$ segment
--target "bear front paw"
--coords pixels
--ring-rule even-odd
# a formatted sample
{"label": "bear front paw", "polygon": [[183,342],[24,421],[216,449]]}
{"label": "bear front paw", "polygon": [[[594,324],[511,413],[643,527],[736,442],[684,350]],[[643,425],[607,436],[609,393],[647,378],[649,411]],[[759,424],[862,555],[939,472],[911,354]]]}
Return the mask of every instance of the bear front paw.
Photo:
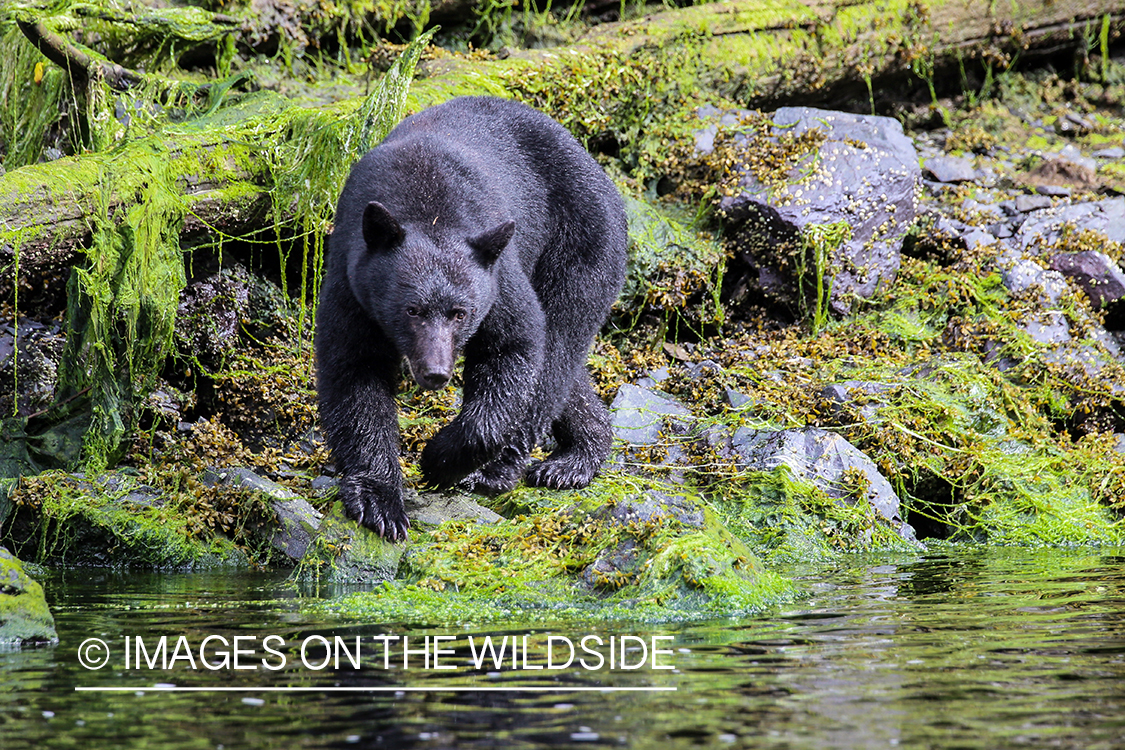
{"label": "bear front paw", "polygon": [[401,488],[395,483],[390,483],[368,475],[361,474],[344,477],[340,482],[339,495],[348,516],[391,542],[405,541],[410,523],[405,511]]}

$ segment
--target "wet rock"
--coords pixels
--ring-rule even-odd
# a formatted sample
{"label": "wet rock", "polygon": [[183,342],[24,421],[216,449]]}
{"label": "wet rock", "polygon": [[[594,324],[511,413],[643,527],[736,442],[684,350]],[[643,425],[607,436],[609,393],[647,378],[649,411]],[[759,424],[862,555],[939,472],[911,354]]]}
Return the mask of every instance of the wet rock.
{"label": "wet rock", "polygon": [[1125,275],[1117,263],[1103,253],[1095,251],[1085,251],[1074,253],[1060,253],[1053,256],[1050,263],[1052,269],[1075,280],[1086,293],[1095,308],[1100,308],[1125,297]]}
{"label": "wet rock", "polygon": [[361,526],[346,516],[342,503],[336,501],[322,519],[316,536],[299,563],[295,573],[298,580],[343,583],[376,584],[394,579],[407,544],[391,544],[374,532]]}
{"label": "wet rock", "polygon": [[1043,196],[1056,197],[1070,197],[1073,191],[1070,187],[1056,185],[1044,184],[1036,187],[1036,192]]}
{"label": "wet rock", "polygon": [[[895,526],[903,538],[913,539],[912,531],[902,523],[899,513],[899,499],[890,484],[870,459],[841,436],[818,428],[777,431],[744,428],[737,429],[732,439],[732,446],[739,456],[744,467],[751,470],[770,471],[781,465],[786,465],[795,478],[812,483],[833,498],[851,504],[856,503],[855,491],[862,488],[865,497],[876,511]],[[861,488],[849,486],[846,473],[859,472],[866,480],[866,486]]]}
{"label": "wet rock", "polygon": [[450,520],[469,520],[485,523],[496,523],[502,521],[503,517],[491,510],[480,505],[467,494],[430,492],[419,493],[412,490],[405,490],[404,497],[407,514],[413,524],[439,525]]}
{"label": "wet rock", "polygon": [[623,384],[619,389],[611,407],[612,423],[615,437],[631,446],[654,445],[662,441],[662,432],[667,420],[683,429],[692,420],[689,410],[669,395],[630,384]]}
{"label": "wet rock", "polygon": [[15,508],[5,527],[5,537],[17,554],[57,565],[142,569],[187,570],[246,569],[250,564],[245,552],[223,535],[210,532],[191,511],[173,507],[157,489],[145,485],[129,474],[111,471],[92,479],[80,474],[47,473],[37,479],[44,484],[38,496]]}
{"label": "wet rock", "polygon": [[1114,242],[1125,243],[1125,196],[1095,201],[1057,206],[1030,214],[1017,233],[1016,237],[1020,248],[1046,247],[1055,243],[1061,238],[1064,227],[1068,224],[1084,229],[1099,232]]}
{"label": "wet rock", "polygon": [[839,417],[850,418],[854,415],[866,421],[878,421],[878,410],[886,404],[878,397],[893,389],[892,385],[878,382],[850,380],[826,386],[822,390],[820,396],[833,404],[833,412]]}
{"label": "wet rock", "polygon": [[255,537],[265,541],[292,561],[300,560],[316,535],[322,519],[322,514],[315,510],[305,499],[282,485],[265,478],[246,468],[231,468],[218,471],[211,470],[200,479],[206,484],[220,484],[248,489],[260,493],[266,497],[275,516],[274,523],[256,526],[250,530]]}
{"label": "wet rock", "polygon": [[[814,153],[805,156],[789,173],[784,184],[766,186],[749,170],[740,173],[740,193],[723,199],[720,206],[732,225],[736,245],[752,267],[765,269],[787,280],[785,286],[793,290],[794,260],[802,253],[802,236],[811,226],[843,223],[850,227],[852,237],[830,253],[824,273],[831,288],[831,306],[838,312],[847,312],[849,296],[870,297],[879,286],[894,279],[900,263],[899,251],[904,233],[915,217],[915,190],[921,178],[915,149],[897,121],[886,117],[859,115],[801,107],[780,109],[773,115],[774,133],[798,136],[816,128],[827,136]],[[746,136],[734,135],[735,145],[749,143]],[[746,153],[746,161],[753,161],[753,153]]]}
{"label": "wet rock", "polygon": [[324,475],[320,475],[311,481],[311,489],[321,497],[338,486],[338,479]]}
{"label": "wet rock", "polygon": [[1071,382],[1080,384],[1088,380],[1096,381],[1100,388],[1104,388],[1119,398],[1125,397],[1125,383],[1118,382],[1112,378],[1106,378],[1103,373],[1111,363],[1110,358],[1093,345],[1068,342],[1068,345],[1052,347],[1044,353],[1045,361],[1059,367]]}
{"label": "wet rock", "polygon": [[1070,329],[1064,313],[1056,310],[1043,312],[1028,319],[1022,326],[1023,330],[1029,334],[1033,340],[1038,343],[1048,345],[1052,344],[1065,343],[1071,340]]}
{"label": "wet rock", "polygon": [[605,506],[591,515],[601,521],[621,525],[633,523],[663,523],[672,520],[690,528],[703,528],[705,517],[703,507],[700,503],[682,495],[671,495],[655,490],[651,490],[635,498],[619,501]]}
{"label": "wet rock", "polygon": [[207,278],[190,283],[181,292],[175,325],[175,336],[181,348],[204,363],[213,366],[221,364],[237,339],[242,321],[249,311],[251,280],[247,271],[238,266],[228,269],[223,269]]}
{"label": "wet rock", "polygon": [[58,367],[65,345],[65,334],[57,324],[46,324],[22,318],[15,327],[10,323],[0,328],[0,415],[11,416],[14,412],[21,416],[28,416],[47,408],[54,401],[58,375]]}
{"label": "wet rock", "polygon": [[1016,259],[1009,257],[1003,262],[1002,283],[1015,296],[1030,290],[1039,295],[1048,305],[1055,305],[1068,288],[1064,276],[1057,271],[1046,269],[1037,262],[1026,258]]}
{"label": "wet rock", "polygon": [[590,587],[597,589],[615,589],[629,582],[642,572],[647,558],[632,539],[625,539],[615,547],[602,551],[596,560],[582,572],[582,581]]}
{"label": "wet rock", "polygon": [[733,389],[724,389],[724,401],[732,408],[738,410],[754,405],[758,402],[754,398]]}
{"label": "wet rock", "polygon": [[54,643],[58,641],[53,618],[47,605],[42,587],[25,572],[20,561],[5,548],[0,545],[0,649],[28,645]]}
{"label": "wet rock", "polygon": [[1015,211],[1022,213],[1026,213],[1037,210],[1049,208],[1053,205],[1052,199],[1045,195],[1019,195],[1013,200]]}
{"label": "wet rock", "polygon": [[968,182],[977,178],[979,174],[971,159],[963,157],[949,156],[936,156],[926,160],[924,164],[924,171],[935,180],[942,183]]}

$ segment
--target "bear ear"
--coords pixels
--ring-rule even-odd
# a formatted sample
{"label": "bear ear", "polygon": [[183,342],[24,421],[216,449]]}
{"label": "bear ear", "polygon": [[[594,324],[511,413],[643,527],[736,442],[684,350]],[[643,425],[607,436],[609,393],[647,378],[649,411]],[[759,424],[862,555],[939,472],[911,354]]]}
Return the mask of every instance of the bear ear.
{"label": "bear ear", "polygon": [[515,223],[512,219],[507,221],[468,240],[469,245],[474,249],[477,259],[483,266],[488,267],[494,263],[511,240],[515,230]]}
{"label": "bear ear", "polygon": [[374,251],[391,249],[402,243],[405,236],[403,229],[386,208],[380,203],[376,201],[371,201],[364,210],[362,227],[364,240],[370,250]]}

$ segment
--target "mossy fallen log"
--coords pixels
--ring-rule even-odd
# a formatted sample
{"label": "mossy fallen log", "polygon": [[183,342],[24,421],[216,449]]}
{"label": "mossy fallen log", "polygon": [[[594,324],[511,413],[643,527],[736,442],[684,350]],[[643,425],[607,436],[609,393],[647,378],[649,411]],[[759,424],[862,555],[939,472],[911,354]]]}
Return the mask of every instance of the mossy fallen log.
{"label": "mossy fallen log", "polygon": [[[1112,39],[1125,28],[1125,1],[1109,0],[997,4],[976,0],[968,3],[933,0],[929,2],[777,2],[738,0],[662,12],[632,21],[596,26],[574,48],[518,51],[501,60],[444,56],[422,63],[425,78],[415,82],[405,110],[414,111],[460,94],[493,94],[520,98],[551,113],[587,142],[614,139],[646,173],[669,151],[669,137],[686,136],[685,108],[709,96],[751,106],[766,106],[799,100],[823,100],[857,85],[872,86],[886,76],[911,75],[932,86],[940,70],[975,57],[997,72],[1028,51],[1068,48],[1085,52],[1096,46],[1103,20]],[[241,107],[114,148],[110,156],[89,155],[37,165],[0,175],[0,257],[11,259],[15,239],[23,250],[22,267],[63,259],[89,238],[89,219],[100,200],[106,208],[134,203],[136,198],[111,178],[153,153],[172,167],[178,191],[192,207],[181,231],[190,234],[208,230],[236,234],[293,215],[284,204],[280,214],[264,212],[274,191],[276,145],[293,119],[344,120],[356,111],[354,99],[321,108],[314,116],[302,107],[262,114]],[[232,127],[240,111],[246,119]]]}

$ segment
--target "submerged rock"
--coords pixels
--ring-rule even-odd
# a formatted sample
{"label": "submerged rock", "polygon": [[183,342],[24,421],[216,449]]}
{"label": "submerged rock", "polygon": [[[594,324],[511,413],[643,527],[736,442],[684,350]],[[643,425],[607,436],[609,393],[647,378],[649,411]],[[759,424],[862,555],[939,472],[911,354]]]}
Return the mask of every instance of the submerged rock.
{"label": "submerged rock", "polygon": [[[791,285],[801,273],[813,275],[806,285],[816,287],[815,274],[822,274],[834,309],[843,313],[849,309],[848,296],[870,297],[880,285],[893,281],[899,267],[902,238],[915,217],[915,192],[921,178],[916,151],[897,120],[889,118],[798,107],[778,109],[773,117],[773,139],[824,136],[817,147],[799,158],[784,175],[768,175],[753,166],[756,158],[749,136],[734,134],[733,139],[739,165],[739,192],[723,199],[719,207],[732,223],[738,250],[749,255],[753,264],[788,279]],[[848,227],[848,235],[838,247],[823,248],[828,258],[800,258],[812,227]]]}
{"label": "submerged rock", "polygon": [[27,575],[20,562],[4,547],[0,546],[0,649],[27,644],[53,643],[58,641],[53,618],[47,605],[42,587]]}

